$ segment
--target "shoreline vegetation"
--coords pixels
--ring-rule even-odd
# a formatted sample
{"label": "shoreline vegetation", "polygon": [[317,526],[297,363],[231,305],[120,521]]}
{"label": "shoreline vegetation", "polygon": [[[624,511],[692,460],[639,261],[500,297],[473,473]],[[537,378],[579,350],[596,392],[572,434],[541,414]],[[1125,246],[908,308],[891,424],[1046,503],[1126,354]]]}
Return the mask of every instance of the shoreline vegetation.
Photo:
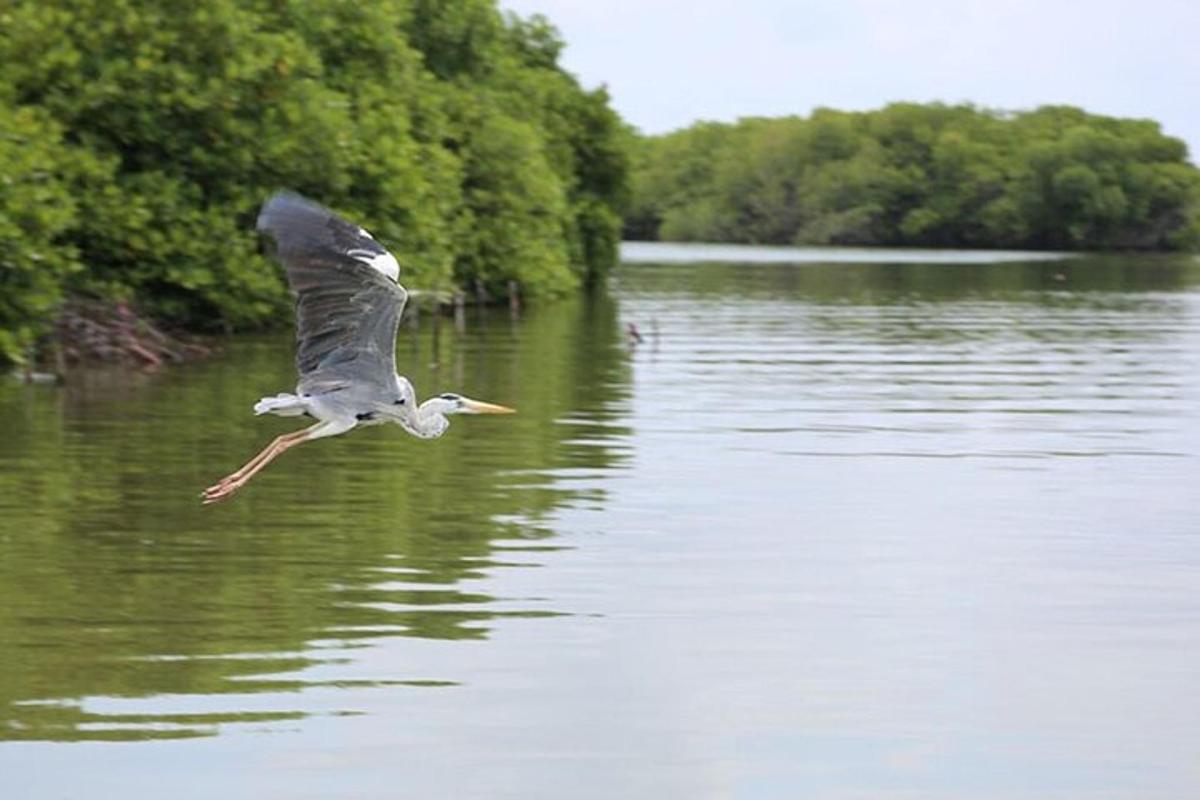
{"label": "shoreline vegetation", "polygon": [[895,103],[878,110],[855,113],[820,108],[807,117],[749,118],[733,123],[702,122],[685,129],[638,140],[633,160],[631,202],[625,214],[624,237],[632,240],[800,245],[833,245],[1069,251],[1193,251],[1200,248],[1200,169],[1189,162],[1185,143],[1163,134],[1157,122],[1095,115],[1071,106],[1047,106],[1024,112],[1002,112],[965,105]]}
{"label": "shoreline vegetation", "polygon": [[869,113],[818,109],[809,116],[698,124],[661,136],[641,136],[615,114],[605,89],[587,90],[558,63],[563,42],[548,20],[502,12],[496,0],[289,1],[237,0],[13,0],[0,13],[0,359],[26,371],[78,353],[151,367],[176,360],[189,336],[287,327],[293,316],[282,270],[262,253],[253,225],[261,201],[281,187],[310,196],[363,224],[398,257],[406,287],[445,313],[486,300],[511,304],[569,292],[602,280],[617,260],[619,240],[1049,250],[1194,250],[1200,247],[1200,170],[1188,162],[1185,145],[1150,121],[1103,117],[1064,105],[1011,114],[963,105],[897,103]]}
{"label": "shoreline vegetation", "polygon": [[586,90],[558,64],[563,42],[545,19],[502,13],[495,0],[408,0],[269,2],[258,0],[13,0],[0,11],[0,350],[0,359],[23,364],[73,298],[133,308],[163,329],[213,333],[283,327],[291,323],[291,302],[280,267],[261,253],[254,222],[260,203],[276,189],[288,188],[313,197],[366,227],[398,257],[407,288],[440,294],[479,286],[498,299],[516,284],[527,298],[560,294],[600,279],[615,261],[631,134],[611,108],[605,89]]}

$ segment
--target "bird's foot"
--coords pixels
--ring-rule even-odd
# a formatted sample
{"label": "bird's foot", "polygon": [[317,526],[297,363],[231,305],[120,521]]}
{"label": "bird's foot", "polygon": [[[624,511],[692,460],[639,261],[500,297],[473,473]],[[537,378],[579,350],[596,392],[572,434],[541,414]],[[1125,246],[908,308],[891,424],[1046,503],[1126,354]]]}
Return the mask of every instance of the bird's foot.
{"label": "bird's foot", "polygon": [[206,505],[222,501],[233,495],[237,490],[241,488],[242,483],[236,480],[231,480],[227,478],[205,489],[201,496],[202,503]]}

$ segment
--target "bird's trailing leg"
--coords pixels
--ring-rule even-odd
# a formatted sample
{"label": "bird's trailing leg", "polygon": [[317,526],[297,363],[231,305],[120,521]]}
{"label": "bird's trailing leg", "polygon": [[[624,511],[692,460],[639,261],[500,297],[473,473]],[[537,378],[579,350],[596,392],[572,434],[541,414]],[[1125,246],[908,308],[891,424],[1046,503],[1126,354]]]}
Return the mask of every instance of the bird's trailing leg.
{"label": "bird's trailing leg", "polygon": [[286,449],[289,445],[290,440],[302,438],[302,435],[306,433],[307,429],[281,435],[277,437],[261,451],[236,471],[222,478],[210,489],[232,483],[241,479],[263,462],[269,458],[273,458],[281,452],[281,448]]}
{"label": "bird's trailing leg", "polygon": [[265,448],[242,467],[206,489],[202,495],[203,503],[208,504],[226,499],[242,487],[256,474],[282,453],[294,446],[310,439],[330,434],[324,430],[329,427],[327,423],[321,422],[307,428],[278,436]]}
{"label": "bird's trailing leg", "polygon": [[278,436],[266,447],[236,471],[222,478],[212,487],[207,492],[214,488],[235,482],[241,479],[261,464],[264,460],[272,459],[281,452],[280,448],[286,449],[292,445],[288,442],[294,438],[303,439],[303,435],[312,428],[292,432]]}

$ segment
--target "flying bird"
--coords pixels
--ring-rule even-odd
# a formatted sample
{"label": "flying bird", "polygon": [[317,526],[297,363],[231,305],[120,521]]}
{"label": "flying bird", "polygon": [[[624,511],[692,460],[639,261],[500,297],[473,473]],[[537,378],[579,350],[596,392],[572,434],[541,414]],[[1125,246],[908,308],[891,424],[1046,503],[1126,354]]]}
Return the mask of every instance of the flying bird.
{"label": "flying bird", "polygon": [[201,496],[205,504],[226,500],[281,454],[304,442],[339,435],[361,426],[394,422],[416,437],[429,439],[441,436],[449,426],[449,414],[509,414],[513,409],[446,392],[417,404],[412,383],[395,371],[395,340],[407,293],[399,283],[399,262],[364,229],[345,220],[320,205],[289,191],[272,195],[259,214],[256,229],[272,238],[296,300],[296,365],[300,376],[295,393],[264,397],[255,404],[254,413],[314,417],[318,422],[306,428],[279,436],[242,467],[206,489]]}

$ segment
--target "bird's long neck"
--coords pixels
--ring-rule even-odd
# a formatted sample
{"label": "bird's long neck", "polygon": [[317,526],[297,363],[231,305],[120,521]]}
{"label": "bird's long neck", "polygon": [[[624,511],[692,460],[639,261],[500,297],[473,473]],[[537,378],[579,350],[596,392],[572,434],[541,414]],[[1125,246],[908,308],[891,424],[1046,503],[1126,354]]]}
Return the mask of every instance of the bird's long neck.
{"label": "bird's long neck", "polygon": [[414,388],[406,378],[397,374],[395,380],[397,395],[403,403],[396,402],[388,408],[392,413],[392,418],[414,436],[427,439],[437,438],[444,433],[449,423],[443,412],[445,408],[438,408],[442,401],[437,397],[431,397],[418,406]]}
{"label": "bird's long neck", "polygon": [[412,434],[421,438],[431,439],[439,437],[448,429],[449,422],[445,415],[437,407],[437,398],[431,398],[420,405],[407,422],[405,426]]}

